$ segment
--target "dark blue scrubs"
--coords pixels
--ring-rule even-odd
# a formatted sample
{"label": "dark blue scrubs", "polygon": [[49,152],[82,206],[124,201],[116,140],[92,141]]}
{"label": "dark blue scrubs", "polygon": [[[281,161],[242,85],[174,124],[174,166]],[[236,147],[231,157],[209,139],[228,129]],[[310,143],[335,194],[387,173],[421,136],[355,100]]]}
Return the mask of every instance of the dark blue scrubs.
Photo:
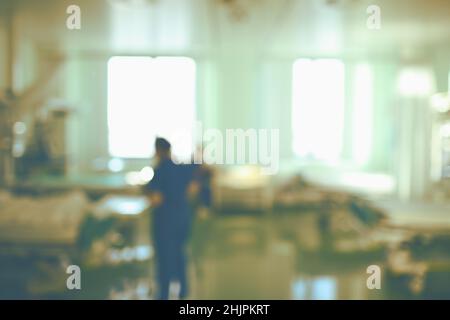
{"label": "dark blue scrubs", "polygon": [[162,205],[154,209],[152,229],[153,241],[155,247],[157,279],[159,290],[158,299],[168,299],[169,295],[169,286],[171,281],[179,281],[181,287],[180,298],[186,297],[188,291],[187,282],[187,264],[186,260],[185,249],[189,234],[191,223],[192,214],[187,195],[187,189],[189,184],[194,178],[196,166],[190,165],[177,165],[168,159],[162,161],[156,169],[154,176],[150,183],[146,186],[146,190],[152,192],[161,192],[163,199]]}

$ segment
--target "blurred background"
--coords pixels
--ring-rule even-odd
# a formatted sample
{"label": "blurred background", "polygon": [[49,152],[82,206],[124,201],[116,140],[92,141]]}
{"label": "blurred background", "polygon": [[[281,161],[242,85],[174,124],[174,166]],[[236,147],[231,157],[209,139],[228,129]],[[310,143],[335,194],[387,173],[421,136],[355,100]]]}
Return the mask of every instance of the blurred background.
{"label": "blurred background", "polygon": [[[62,1],[0,0],[0,299],[152,299],[154,295],[154,253],[150,231],[151,205],[140,189],[153,178],[153,139],[200,121],[205,129],[279,129],[279,171],[273,175],[265,175],[257,165],[212,165],[209,186],[212,196],[212,206],[197,208],[189,242],[189,274],[191,299],[408,299],[450,298],[450,1],[444,0],[93,0]],[[67,290],[67,266],[76,264],[82,269],[82,290]],[[377,264],[381,271],[381,290],[367,288],[368,266]],[[188,157],[198,141],[174,145],[174,153]]]}

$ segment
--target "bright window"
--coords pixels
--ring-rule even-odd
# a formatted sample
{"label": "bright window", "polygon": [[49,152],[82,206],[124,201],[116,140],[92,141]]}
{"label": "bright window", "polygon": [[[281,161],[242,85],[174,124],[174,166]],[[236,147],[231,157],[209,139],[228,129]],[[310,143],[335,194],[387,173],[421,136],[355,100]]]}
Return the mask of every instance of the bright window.
{"label": "bright window", "polygon": [[191,131],[185,126],[194,124],[195,118],[195,63],[192,59],[184,57],[160,57],[156,58],[115,56],[108,61],[108,138],[109,152],[112,157],[127,158],[149,158],[154,152],[153,143],[156,136],[162,136],[174,142],[173,138],[183,136],[182,143],[173,143],[174,153],[181,157],[187,157],[193,149]]}
{"label": "bright window", "polygon": [[293,67],[293,94],[292,117],[293,139],[293,150],[295,154],[304,159],[317,160],[334,163],[340,159],[343,137],[345,89],[344,85],[345,77],[344,65],[342,61],[334,59],[297,59]]}

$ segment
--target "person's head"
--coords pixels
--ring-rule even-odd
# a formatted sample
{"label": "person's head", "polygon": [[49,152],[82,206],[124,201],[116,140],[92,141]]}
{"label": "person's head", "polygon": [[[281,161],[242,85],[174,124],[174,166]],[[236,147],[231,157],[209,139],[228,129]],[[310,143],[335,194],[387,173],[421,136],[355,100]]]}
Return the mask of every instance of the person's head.
{"label": "person's head", "polygon": [[157,137],[155,141],[155,146],[156,156],[159,160],[163,159],[167,159],[170,158],[171,154],[171,145],[168,140],[165,139],[160,137]]}

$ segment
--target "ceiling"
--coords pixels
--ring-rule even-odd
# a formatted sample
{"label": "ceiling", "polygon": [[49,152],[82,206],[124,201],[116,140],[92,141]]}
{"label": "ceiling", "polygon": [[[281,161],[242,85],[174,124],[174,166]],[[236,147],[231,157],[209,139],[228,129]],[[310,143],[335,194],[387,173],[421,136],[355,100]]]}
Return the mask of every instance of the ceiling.
{"label": "ceiling", "polygon": [[[70,52],[84,51],[89,52],[139,53],[146,52],[171,54],[192,52],[198,54],[206,54],[212,51],[228,52],[247,50],[269,54],[285,55],[294,54],[329,55],[351,53],[361,54],[424,51],[450,47],[450,1],[446,0],[274,0],[75,0],[0,0],[12,7],[14,32],[31,41],[39,47]],[[81,30],[67,30],[66,25],[66,7],[76,3],[81,9]],[[367,28],[366,21],[369,15],[366,10],[370,4],[377,4],[381,10],[381,30],[371,30]]]}

